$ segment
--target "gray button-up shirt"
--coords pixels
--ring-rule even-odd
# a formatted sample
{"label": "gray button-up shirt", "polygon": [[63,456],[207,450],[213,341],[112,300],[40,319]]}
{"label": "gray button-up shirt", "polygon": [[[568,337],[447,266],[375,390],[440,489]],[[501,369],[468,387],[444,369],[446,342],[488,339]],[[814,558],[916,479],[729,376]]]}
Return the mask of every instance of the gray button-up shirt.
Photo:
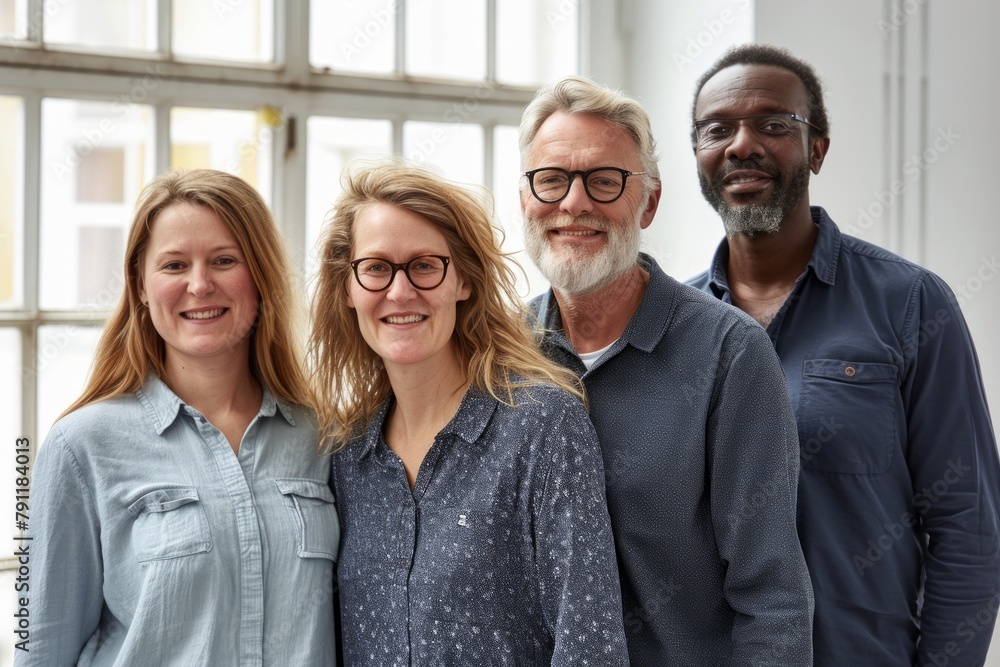
{"label": "gray button-up shirt", "polygon": [[795,526],[798,439],[780,364],[763,329],[743,313],[667,276],[650,257],[643,254],[640,261],[651,276],[644,298],[621,337],[587,371],[561,329],[563,324],[551,290],[532,304],[546,330],[546,354],[581,375],[588,391],[591,414],[601,444],[607,473],[607,492],[620,568],[626,634],[632,665],[811,665],[812,593]]}

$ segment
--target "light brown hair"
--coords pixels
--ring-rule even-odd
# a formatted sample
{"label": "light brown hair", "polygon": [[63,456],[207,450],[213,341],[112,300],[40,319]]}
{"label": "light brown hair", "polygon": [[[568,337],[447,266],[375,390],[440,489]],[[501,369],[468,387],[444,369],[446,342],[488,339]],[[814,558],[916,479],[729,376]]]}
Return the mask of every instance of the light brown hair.
{"label": "light brown hair", "polygon": [[319,421],[324,440],[339,448],[358,435],[388,396],[391,388],[382,360],[363,339],[354,310],[347,303],[349,281],[355,280],[351,267],[356,216],[373,202],[393,205],[423,216],[446,238],[454,269],[472,289],[469,299],[457,302],[454,341],[471,384],[509,406],[515,404],[514,389],[544,383],[559,386],[582,398],[582,386],[574,374],[543,357],[529,328],[527,310],[516,291],[514,270],[499,246],[502,233],[493,223],[488,195],[482,197],[413,163],[395,158],[373,163],[352,163],[343,175],[343,191],[333,209],[320,238],[320,269],[312,306],[311,365],[315,371]]}

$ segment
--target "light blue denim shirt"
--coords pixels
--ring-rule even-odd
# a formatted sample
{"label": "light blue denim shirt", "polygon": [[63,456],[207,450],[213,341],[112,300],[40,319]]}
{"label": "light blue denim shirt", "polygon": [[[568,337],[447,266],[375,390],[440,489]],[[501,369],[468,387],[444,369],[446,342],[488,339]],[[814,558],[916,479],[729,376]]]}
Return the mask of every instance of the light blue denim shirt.
{"label": "light blue denim shirt", "polygon": [[31,491],[30,558],[30,652],[17,651],[16,665],[335,665],[333,578],[340,528],[329,483],[330,458],[317,456],[315,425],[303,410],[277,401],[266,388],[260,411],[246,431],[237,457],[221,432],[151,375],[140,391],[84,407],[57,421],[37,454]]}

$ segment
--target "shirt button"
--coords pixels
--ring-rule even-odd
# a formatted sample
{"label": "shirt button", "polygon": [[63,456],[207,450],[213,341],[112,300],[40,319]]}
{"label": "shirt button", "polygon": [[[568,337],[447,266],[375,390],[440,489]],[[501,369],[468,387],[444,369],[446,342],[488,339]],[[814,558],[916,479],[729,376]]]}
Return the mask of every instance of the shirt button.
{"label": "shirt button", "polygon": [[852,366],[848,366],[845,370],[845,375],[849,377],[853,377],[857,373],[856,369]]}

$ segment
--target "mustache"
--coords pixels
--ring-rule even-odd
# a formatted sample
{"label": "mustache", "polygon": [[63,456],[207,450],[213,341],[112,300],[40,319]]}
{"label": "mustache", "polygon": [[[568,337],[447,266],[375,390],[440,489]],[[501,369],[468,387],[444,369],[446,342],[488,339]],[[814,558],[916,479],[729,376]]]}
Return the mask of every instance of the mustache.
{"label": "mustache", "polygon": [[716,176],[716,181],[720,181],[733,172],[739,170],[750,169],[760,171],[765,173],[772,178],[779,179],[781,175],[780,171],[776,166],[768,164],[759,159],[753,158],[749,158],[744,160],[738,159],[733,159],[729,160],[722,171]]}
{"label": "mustache", "polygon": [[612,226],[609,220],[601,217],[585,215],[586,216],[574,216],[564,213],[557,212],[543,218],[531,218],[531,221],[538,224],[544,224],[550,229],[558,229],[576,225],[587,226],[599,231],[608,231]]}

